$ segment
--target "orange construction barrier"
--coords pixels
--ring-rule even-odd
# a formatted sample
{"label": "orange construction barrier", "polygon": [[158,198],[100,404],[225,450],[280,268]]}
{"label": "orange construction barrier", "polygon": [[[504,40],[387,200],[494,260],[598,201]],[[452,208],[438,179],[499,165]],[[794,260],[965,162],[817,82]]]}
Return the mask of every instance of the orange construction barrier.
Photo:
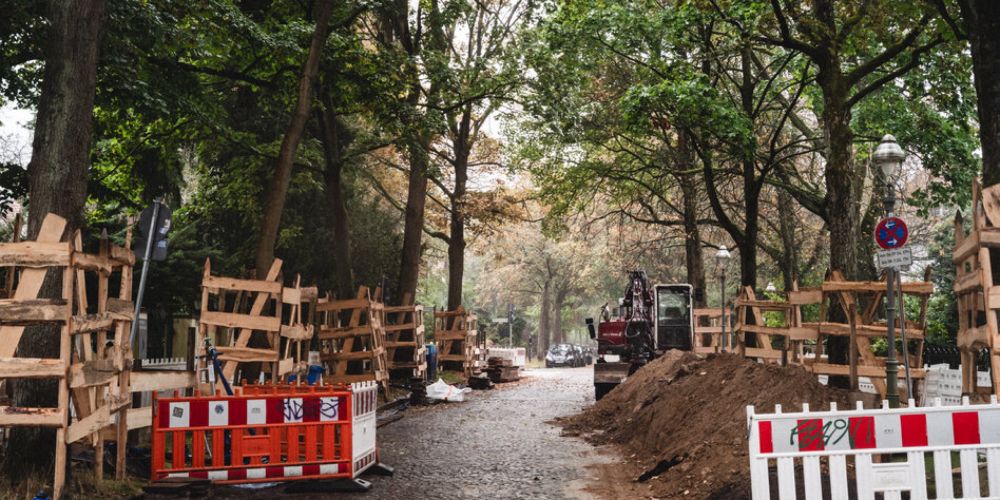
{"label": "orange construction barrier", "polygon": [[353,478],[375,463],[375,417],[377,386],[370,381],[345,387],[289,386],[247,386],[236,396],[207,396],[158,398],[153,404],[152,481],[173,477],[203,478],[222,483],[268,482],[307,479]]}

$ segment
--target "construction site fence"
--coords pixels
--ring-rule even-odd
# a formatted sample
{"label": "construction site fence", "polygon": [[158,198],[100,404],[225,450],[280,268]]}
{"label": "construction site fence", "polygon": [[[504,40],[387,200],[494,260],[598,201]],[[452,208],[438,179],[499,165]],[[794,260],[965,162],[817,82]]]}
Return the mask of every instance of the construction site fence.
{"label": "construction site fence", "polygon": [[[771,499],[775,485],[780,499],[795,499],[802,490],[806,499],[830,498],[835,499],[927,499],[932,492],[934,498],[1000,498],[1000,408],[994,395],[990,404],[970,405],[966,397],[961,405],[941,406],[938,399],[933,407],[914,407],[899,409],[863,409],[859,404],[856,410],[839,411],[833,402],[829,411],[814,412],[803,403],[801,412],[783,413],[780,405],[776,405],[774,414],[758,414],[752,406],[747,408],[747,417],[752,499],[757,500]],[[878,456],[887,454],[905,456],[905,460],[882,461]],[[953,454],[958,456],[958,469],[953,469]],[[803,489],[796,484],[801,478]],[[981,468],[980,457],[986,458]]]}
{"label": "construction site fence", "polygon": [[152,439],[152,481],[173,477],[201,478],[221,483],[244,483],[315,479],[354,478],[376,462],[375,412],[377,407],[377,387],[374,382],[362,382],[344,386],[247,386],[234,396],[223,395],[161,398],[154,400]]}

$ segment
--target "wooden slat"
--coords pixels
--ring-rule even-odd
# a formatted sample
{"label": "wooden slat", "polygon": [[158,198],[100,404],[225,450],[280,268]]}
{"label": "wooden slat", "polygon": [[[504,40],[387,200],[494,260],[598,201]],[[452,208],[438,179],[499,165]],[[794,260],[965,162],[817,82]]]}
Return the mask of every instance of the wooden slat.
{"label": "wooden slat", "polygon": [[165,370],[157,371],[135,371],[130,373],[130,388],[131,392],[161,391],[188,388],[196,386],[197,382],[194,372]]}
{"label": "wooden slat", "polygon": [[[819,374],[836,375],[849,375],[849,366],[825,363],[812,363],[806,365],[815,373]],[[884,379],[886,375],[886,371],[884,366],[858,365],[857,369],[859,376],[863,377]],[[915,379],[924,378],[926,373],[924,369],[920,368],[911,368],[911,377]],[[900,365],[899,372],[901,380],[904,368]]]}
{"label": "wooden slat", "polygon": [[46,242],[27,241],[14,243],[0,243],[0,266],[12,266],[33,268],[60,267],[68,266],[70,261],[70,252],[67,244],[60,242]]}
{"label": "wooden slat", "polygon": [[760,325],[742,325],[739,330],[741,331],[759,334],[784,336],[794,340],[815,340],[817,337],[817,330],[814,328],[800,327],[771,327]]}
{"label": "wooden slat", "polygon": [[291,340],[302,341],[311,339],[313,336],[313,332],[312,325],[281,325],[280,335]]}
{"label": "wooden slat", "polygon": [[762,300],[757,300],[737,299],[734,304],[738,307],[742,306],[758,308],[764,311],[774,311],[783,312],[793,308],[795,305],[785,302]]}
{"label": "wooden slat", "polygon": [[44,322],[65,321],[69,315],[69,306],[62,299],[0,299],[0,322],[7,324],[28,324]]}
{"label": "wooden slat", "polygon": [[224,277],[209,276],[203,278],[202,286],[206,288],[265,293],[274,294],[279,294],[282,290],[282,284],[276,281],[264,280],[255,280]]}
{"label": "wooden slat", "polygon": [[79,269],[96,272],[110,273],[113,270],[110,262],[106,257],[80,252],[73,253],[72,263],[73,267]]}
{"label": "wooden slat", "polygon": [[70,368],[70,388],[90,387],[110,384],[121,371],[115,367],[114,359],[110,358],[106,358],[78,363],[74,363]]}
{"label": "wooden slat", "polygon": [[[818,329],[819,332],[826,335],[850,335],[850,325],[842,323],[822,322],[817,323],[811,322],[803,323],[803,328],[812,329]],[[860,324],[856,326],[856,335],[863,337],[886,337],[888,334],[886,325],[864,325]],[[909,340],[915,340],[924,338],[924,330],[908,327],[906,333]]]}
{"label": "wooden slat", "polygon": [[109,250],[110,258],[115,261],[120,265],[134,266],[136,260],[135,253],[129,249],[111,244]]}
{"label": "wooden slat", "polygon": [[282,295],[281,299],[283,303],[288,304],[297,305],[301,304],[302,300],[302,294],[300,289],[296,288],[288,287],[284,287],[282,290]]}
{"label": "wooden slat", "polygon": [[953,252],[953,262],[957,264],[976,253],[979,248],[979,231],[973,231],[957,246]]}
{"label": "wooden slat", "polygon": [[335,328],[323,328],[318,332],[317,337],[322,340],[339,339],[362,336],[369,336],[374,335],[374,331],[371,325],[361,325],[363,326]]}
{"label": "wooden slat", "polygon": [[374,358],[384,351],[382,347],[379,347],[374,349],[365,351],[328,353],[323,355],[321,358],[329,360],[354,360]]}
{"label": "wooden slat", "polygon": [[62,427],[65,423],[65,416],[63,412],[56,408],[18,408],[7,406],[0,406],[0,426],[20,426],[43,427]]}
{"label": "wooden slat", "polygon": [[127,420],[128,430],[132,430],[151,426],[152,422],[152,407],[145,407],[141,408],[133,408],[128,410],[127,415]]}
{"label": "wooden slat", "polygon": [[[23,300],[37,298],[40,289],[47,272],[45,269],[36,269],[28,268],[21,272],[19,283],[13,298]],[[58,242],[63,234],[66,224],[66,220],[50,212],[45,218],[36,241],[44,243],[49,242]],[[24,330],[22,326],[0,326],[0,357],[11,357],[15,353]]]}
{"label": "wooden slat", "polygon": [[694,309],[694,316],[699,317],[708,317],[710,318],[721,317],[722,313],[721,308],[700,308],[698,309]]}
{"label": "wooden slat", "polygon": [[788,303],[796,305],[803,305],[819,303],[823,301],[823,291],[820,289],[804,289],[800,290],[796,290],[788,291]]}
{"label": "wooden slat", "polygon": [[980,278],[980,274],[977,270],[957,277],[954,282],[953,289],[956,294],[963,294],[980,289],[982,285]]}
{"label": "wooden slat", "polygon": [[212,311],[203,311],[199,320],[201,323],[232,328],[237,328],[253,330],[260,330],[274,332],[279,331],[281,326],[280,318],[274,317],[231,313]]}
{"label": "wooden slat", "polygon": [[220,347],[216,347],[221,361],[252,362],[256,361],[271,362],[278,361],[278,353],[272,350],[243,347]]}
{"label": "wooden slat", "polygon": [[65,377],[66,372],[66,368],[63,362],[58,359],[30,358],[8,358],[0,358],[0,378],[60,378]]}
{"label": "wooden slat", "polygon": [[66,443],[70,444],[97,432],[104,427],[112,423],[112,418],[110,412],[111,405],[106,405],[99,408],[91,414],[84,418],[68,426],[66,434]]}
{"label": "wooden slat", "polygon": [[329,312],[366,307],[372,306],[372,301],[366,298],[352,299],[337,301],[333,301],[319,302],[317,305],[317,312]]}
{"label": "wooden slat", "polygon": [[70,333],[73,334],[103,330],[109,330],[114,328],[115,316],[108,313],[96,313],[82,316],[73,316],[72,327]]}
{"label": "wooden slat", "polygon": [[[822,292],[880,292],[885,291],[887,286],[885,282],[881,281],[860,281],[856,282],[846,281],[825,281],[822,285]],[[909,294],[931,294],[933,291],[933,284],[929,282],[904,282],[902,288],[903,292]]]}

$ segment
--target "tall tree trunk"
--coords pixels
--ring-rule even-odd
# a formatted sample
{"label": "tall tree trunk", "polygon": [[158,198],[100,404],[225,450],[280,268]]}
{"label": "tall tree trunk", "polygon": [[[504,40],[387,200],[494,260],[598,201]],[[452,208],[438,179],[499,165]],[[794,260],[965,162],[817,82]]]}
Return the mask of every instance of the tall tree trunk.
{"label": "tall tree trunk", "polygon": [[794,282],[798,278],[797,271],[800,254],[796,242],[796,229],[798,222],[795,216],[793,196],[783,189],[779,189],[777,194],[778,198],[778,205],[777,209],[779,220],[779,229],[782,246],[782,255],[779,264],[782,273],[784,289],[786,291],[792,290]]}
{"label": "tall tree trunk", "polygon": [[268,188],[266,201],[261,222],[260,235],[255,260],[256,273],[259,279],[264,279],[273,260],[283,210],[290,181],[296,151],[312,106],[313,87],[323,46],[327,37],[329,21],[332,12],[333,0],[321,0],[319,4],[314,31],[306,61],[299,81],[296,105],[281,144],[274,173]]}
{"label": "tall tree trunk", "polygon": [[700,231],[697,219],[698,213],[698,195],[695,178],[693,174],[678,176],[682,192],[683,200],[683,224],[685,236],[686,281],[695,288],[695,296],[694,307],[703,308],[706,304],[706,280]]}
{"label": "tall tree trunk", "polygon": [[983,186],[1000,185],[1000,35],[1000,3],[996,0],[962,0],[960,3],[963,17],[968,31],[973,62],[975,84],[977,92],[980,133],[983,162]]}
{"label": "tall tree trunk", "polygon": [[454,186],[451,198],[451,208],[450,231],[448,245],[449,278],[448,285],[448,298],[449,308],[453,309],[462,303],[464,268],[464,255],[466,244],[464,233],[466,220],[465,203],[468,175],[468,163],[471,152],[470,129],[472,110],[469,104],[463,113],[453,144],[455,156],[453,167],[455,172]]}
{"label": "tall tree trunk", "polygon": [[538,353],[540,358],[543,358],[548,351],[550,344],[550,338],[551,332],[550,328],[551,294],[551,279],[547,279],[544,284],[542,292],[539,318],[538,339]]}
{"label": "tall tree trunk", "polygon": [[416,139],[409,141],[408,149],[410,161],[410,166],[408,191],[404,222],[404,237],[403,241],[399,283],[399,298],[407,294],[416,297],[422,251],[422,237],[426,202],[428,154],[429,143],[420,135]]}
{"label": "tall tree trunk", "polygon": [[324,173],[325,186],[324,190],[329,209],[329,213],[326,220],[332,232],[333,269],[335,277],[336,292],[339,299],[347,299],[354,296],[353,264],[351,255],[349,225],[342,175],[343,167],[343,152],[354,137],[340,118],[333,112],[332,103],[328,96],[323,96],[324,108],[320,114],[320,121],[326,166]]}
{"label": "tall tree trunk", "polygon": [[[45,215],[50,212],[60,215],[68,221],[65,232],[67,237],[82,225],[88,178],[89,152],[92,140],[92,121],[99,47],[105,18],[105,2],[101,0],[52,0],[46,5],[50,22],[45,55],[45,68],[38,105],[31,160],[28,167],[29,185],[29,240],[36,239]],[[22,478],[51,468],[53,459],[54,431],[37,428],[15,428],[6,446],[5,467],[8,479]],[[55,406],[57,393],[55,380],[20,380],[13,391],[14,405],[26,407]],[[32,328],[23,336],[17,352],[20,357],[58,357],[60,330],[52,328]],[[49,273],[39,295],[45,298],[59,298],[62,286],[59,273]]]}
{"label": "tall tree trunk", "polygon": [[566,342],[566,337],[562,327],[562,314],[568,290],[560,287],[556,292],[553,302],[553,333],[554,343],[559,344]]}

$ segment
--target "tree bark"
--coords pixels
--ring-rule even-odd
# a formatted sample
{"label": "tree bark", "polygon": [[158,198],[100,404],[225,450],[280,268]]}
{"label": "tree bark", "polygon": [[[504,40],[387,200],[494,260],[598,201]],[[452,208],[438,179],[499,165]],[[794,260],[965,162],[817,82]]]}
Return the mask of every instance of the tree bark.
{"label": "tree bark", "polygon": [[544,357],[548,351],[550,344],[550,322],[551,298],[551,278],[545,280],[542,292],[539,319],[538,348],[539,357]]}
{"label": "tree bark", "polygon": [[562,328],[562,313],[566,298],[568,294],[568,290],[564,288],[560,288],[556,291],[553,303],[552,319],[553,323],[553,333],[554,343],[559,344],[566,342],[566,337]]}
{"label": "tree bark", "polygon": [[[45,67],[37,113],[31,160],[28,167],[29,185],[29,240],[36,239],[45,215],[50,212],[60,215],[69,221],[63,237],[68,237],[82,225],[87,186],[90,147],[92,142],[92,121],[100,40],[106,17],[104,0],[51,0],[47,6],[50,24],[45,54]],[[51,468],[53,459],[54,431],[37,428],[15,428],[7,445],[5,468],[9,478],[20,478]],[[55,406],[57,393],[55,380],[20,380],[13,390],[14,405],[26,407]],[[59,330],[52,328],[32,328],[23,336],[17,352],[20,357],[59,357]],[[59,273],[49,273],[40,292],[40,298],[59,298],[62,286]]]}
{"label": "tree bark", "polygon": [[342,180],[343,164],[343,152],[354,137],[340,118],[333,112],[332,103],[328,96],[323,96],[324,108],[320,113],[320,121],[326,166],[324,173],[325,186],[323,190],[330,210],[326,220],[333,234],[332,242],[333,264],[337,297],[342,300],[354,297],[353,264],[351,254],[349,225],[344,188]]}
{"label": "tree bark", "polygon": [[416,297],[422,251],[422,236],[426,202],[428,154],[428,145],[422,134],[415,139],[409,141],[408,148],[410,164],[408,191],[404,222],[404,237],[403,241],[399,283],[399,296],[402,297],[409,293],[412,297]]}
{"label": "tree bark", "polygon": [[[706,304],[706,281],[702,247],[702,243],[698,221],[698,191],[694,174],[688,173],[683,173],[677,176],[681,189],[683,198],[683,224],[685,236],[685,247],[686,279],[695,289],[694,308],[704,308]],[[690,172],[694,164],[693,154],[688,143],[687,133],[680,133],[678,139],[678,151],[682,164],[680,169],[684,172]]]}
{"label": "tree bark", "polygon": [[455,174],[453,191],[451,197],[451,207],[450,230],[448,244],[449,277],[448,286],[448,298],[449,308],[453,309],[462,303],[464,268],[464,255],[466,244],[464,233],[466,220],[465,203],[468,175],[468,164],[471,151],[470,129],[472,114],[471,105],[467,105],[461,117],[456,136],[453,140],[453,148],[455,156],[453,165]]}
{"label": "tree bark", "polygon": [[800,255],[796,242],[796,227],[798,223],[795,216],[795,212],[790,208],[794,206],[794,201],[790,193],[783,189],[779,189],[777,194],[778,198],[778,211],[780,237],[782,245],[782,254],[779,264],[782,273],[784,289],[786,291],[792,290],[797,277],[797,272]]}
{"label": "tree bark", "polygon": [[983,186],[1000,185],[1000,35],[1000,2],[993,0],[962,0],[960,4],[963,17],[967,28],[973,61],[974,79],[977,92],[980,133],[983,162]]}
{"label": "tree bark", "polygon": [[319,4],[314,32],[305,64],[299,81],[296,105],[281,144],[274,174],[268,187],[267,196],[261,222],[260,235],[255,260],[255,267],[258,278],[263,280],[273,260],[283,210],[290,181],[296,151],[312,106],[313,87],[319,64],[320,56],[327,37],[329,21],[333,6],[333,0],[321,0]]}

